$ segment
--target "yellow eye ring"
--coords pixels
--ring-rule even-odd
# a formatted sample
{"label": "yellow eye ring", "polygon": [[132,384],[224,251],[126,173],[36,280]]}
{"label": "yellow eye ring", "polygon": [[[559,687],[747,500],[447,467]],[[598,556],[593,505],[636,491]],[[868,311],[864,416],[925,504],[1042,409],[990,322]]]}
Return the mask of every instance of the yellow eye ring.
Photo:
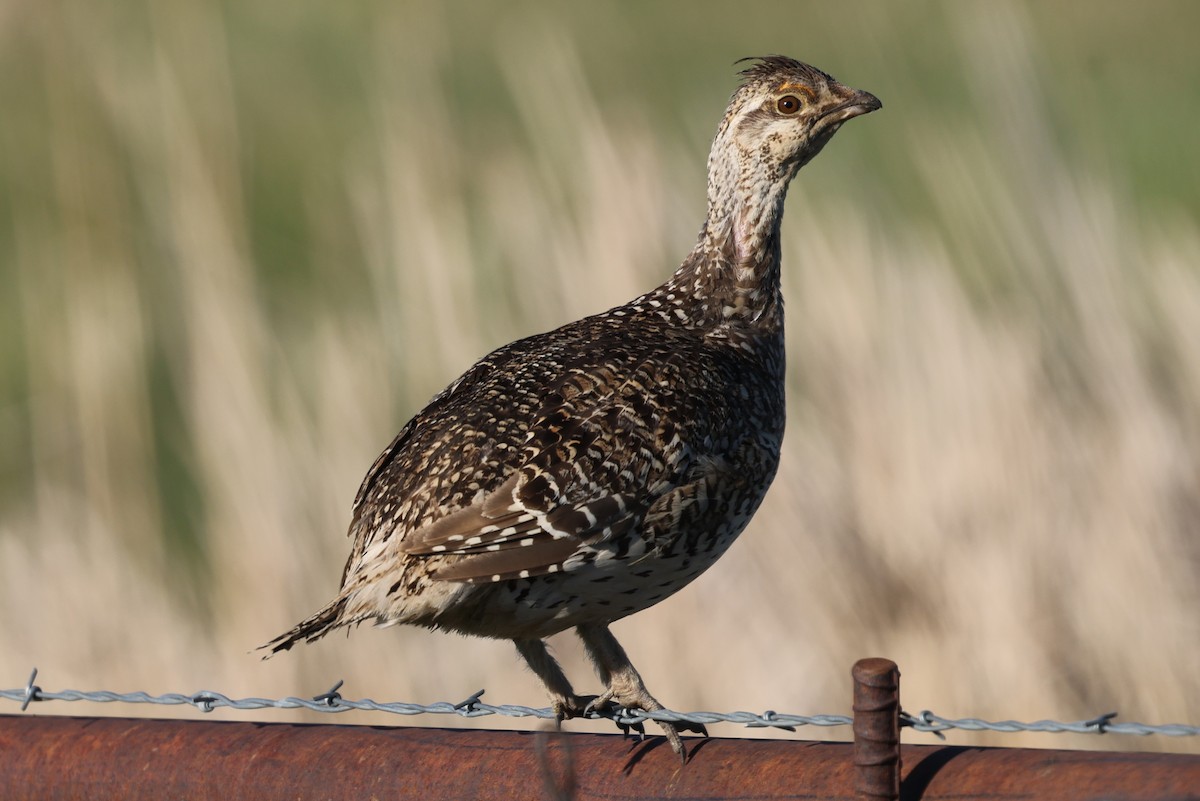
{"label": "yellow eye ring", "polygon": [[799,112],[803,106],[802,101],[794,95],[786,95],[778,99],[777,104],[777,109],[781,114],[788,115],[793,115]]}

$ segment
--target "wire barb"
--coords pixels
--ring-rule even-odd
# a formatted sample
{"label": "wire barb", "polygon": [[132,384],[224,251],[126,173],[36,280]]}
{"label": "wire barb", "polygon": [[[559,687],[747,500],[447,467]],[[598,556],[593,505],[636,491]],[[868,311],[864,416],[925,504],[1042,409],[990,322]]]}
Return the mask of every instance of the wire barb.
{"label": "wire barb", "polygon": [[1106,713],[1083,723],[1089,727],[1095,727],[1098,734],[1104,734],[1107,730],[1108,723],[1117,717],[1119,713],[1115,712]]}
{"label": "wire barb", "polygon": [[746,723],[746,728],[761,728],[770,727],[787,731],[794,733],[796,730],[795,726],[777,723],[778,715],[774,710],[767,710],[762,713],[761,717],[763,722],[752,722]]}
{"label": "wire barb", "polygon": [[217,696],[204,690],[192,695],[190,700],[192,704],[205,713],[209,713],[213,711],[219,700]]}
{"label": "wire barb", "polygon": [[452,706],[455,710],[466,716],[475,711],[478,704],[486,689],[481,689],[466,699]]}
{"label": "wire barb", "polygon": [[312,700],[317,703],[323,703],[330,707],[337,707],[342,700],[342,695],[337,691],[344,685],[344,680],[339,679],[329,690],[321,694],[312,697]]}
{"label": "wire barb", "polygon": [[937,727],[932,720],[933,714],[930,710],[924,710],[915,716],[908,712],[902,709],[899,713],[901,727],[910,727],[917,731],[921,731],[932,734],[942,741],[947,740],[941,729]]}
{"label": "wire barb", "polygon": [[25,688],[21,709],[22,712],[26,711],[31,701],[41,701],[41,695],[42,690],[34,683],[39,669],[35,666],[32,670],[29,679]]}

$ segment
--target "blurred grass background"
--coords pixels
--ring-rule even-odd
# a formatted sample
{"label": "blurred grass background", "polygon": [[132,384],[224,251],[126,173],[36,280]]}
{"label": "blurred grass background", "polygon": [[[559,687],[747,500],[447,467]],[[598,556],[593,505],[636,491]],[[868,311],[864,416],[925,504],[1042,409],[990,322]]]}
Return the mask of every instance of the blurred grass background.
{"label": "blurred grass background", "polygon": [[[36,663],[48,688],[311,695],[344,677],[348,697],[454,701],[486,686],[491,702],[544,703],[509,644],[405,630],[357,631],[262,663],[250,650],[309,614],[337,590],[351,497],[370,462],[412,412],[491,347],[619,303],[663,281],[691,246],[704,210],[704,160],[741,56],[779,52],[805,59],[884,99],[884,111],[848,126],[793,186],[783,230],[790,347],[789,428],[780,478],[743,540],[694,587],[615,628],[654,692],[671,708],[846,712],[849,667],[858,656],[889,655],[902,665],[906,706],[951,716],[1080,719],[1116,708],[1126,720],[1200,723],[1200,155],[1200,61],[1193,56],[1200,6],[1186,2],[749,2],[383,3],[44,0],[0,4],[0,686],[19,686]],[[1197,750],[1197,743],[1027,736],[977,739],[954,733],[952,742]],[[580,690],[596,689],[574,641],[557,645]],[[163,714],[163,709],[33,709],[45,713]]]}

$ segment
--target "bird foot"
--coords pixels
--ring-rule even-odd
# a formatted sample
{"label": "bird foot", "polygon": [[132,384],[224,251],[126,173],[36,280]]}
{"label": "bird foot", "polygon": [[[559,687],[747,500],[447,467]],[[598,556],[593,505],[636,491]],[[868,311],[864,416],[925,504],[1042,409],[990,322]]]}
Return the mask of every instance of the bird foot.
{"label": "bird foot", "polygon": [[[650,695],[640,681],[633,686],[621,689],[611,686],[602,694],[593,698],[584,710],[584,714],[601,713],[607,706],[627,710],[658,711],[664,709],[663,705]],[[687,751],[678,732],[687,731],[707,737],[708,733],[704,725],[699,723],[655,721],[663,730],[667,740],[673,750],[685,765],[687,760]],[[644,723],[624,724],[617,722],[627,737],[631,731],[637,732],[640,740],[645,738]]]}

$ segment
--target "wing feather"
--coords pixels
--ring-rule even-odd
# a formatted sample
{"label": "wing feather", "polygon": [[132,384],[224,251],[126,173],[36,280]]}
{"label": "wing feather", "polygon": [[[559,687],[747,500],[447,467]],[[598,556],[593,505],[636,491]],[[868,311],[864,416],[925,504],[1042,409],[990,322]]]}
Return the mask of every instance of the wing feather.
{"label": "wing feather", "polygon": [[534,541],[526,547],[467,555],[435,570],[434,579],[480,583],[492,582],[513,578],[525,578],[557,572],[562,569],[562,564],[576,552],[580,541],[570,538],[556,539],[544,537]]}
{"label": "wing feather", "polygon": [[[526,428],[519,459],[511,463],[504,480],[476,493],[466,504],[422,525],[403,530],[396,547],[411,557],[430,559],[430,575],[438,580],[478,582],[542,575],[585,564],[589,559],[572,557],[633,535],[641,538],[640,527],[650,507],[681,482],[688,470],[691,450],[681,441],[676,421],[664,413],[670,392],[658,397],[662,387],[670,385],[669,376],[659,375],[648,361],[642,359],[623,375],[610,367],[568,370],[556,389],[541,396],[542,406]],[[383,470],[391,455],[385,452],[373,473]],[[671,353],[665,364],[675,369],[679,355]],[[404,447],[404,431],[393,447]]]}

